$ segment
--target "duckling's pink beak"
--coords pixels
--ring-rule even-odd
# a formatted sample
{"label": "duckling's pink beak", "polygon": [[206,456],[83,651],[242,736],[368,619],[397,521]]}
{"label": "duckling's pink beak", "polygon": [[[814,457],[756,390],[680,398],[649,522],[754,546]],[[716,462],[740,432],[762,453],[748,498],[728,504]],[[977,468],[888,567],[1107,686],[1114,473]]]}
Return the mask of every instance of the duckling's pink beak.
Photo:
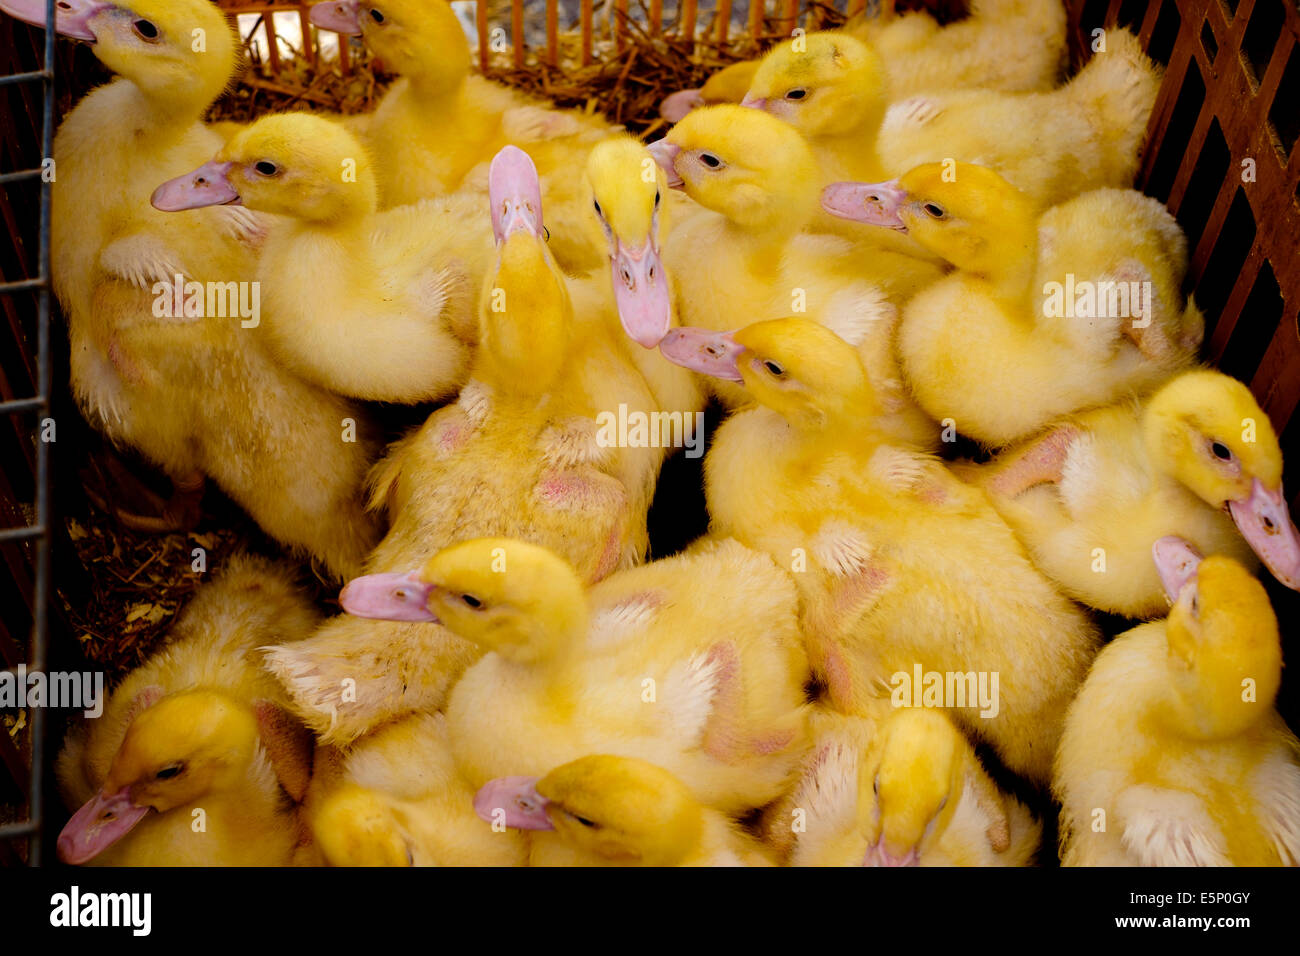
{"label": "duckling's pink beak", "polygon": [[549,801],[536,792],[536,785],[540,777],[513,776],[493,779],[480,788],[474,799],[474,808],[477,815],[486,822],[495,823],[499,820],[507,827],[526,830],[550,830],[555,829],[546,811]]}
{"label": "duckling's pink beak", "polygon": [[826,212],[840,218],[907,232],[907,228],[899,214],[899,210],[907,198],[907,193],[894,180],[880,183],[836,182],[824,188],[821,195],[821,205]]}
{"label": "duckling's pink beak", "polygon": [[660,117],[671,123],[677,123],[694,109],[706,105],[699,89],[684,89],[671,94],[662,101],[660,107]]}
{"label": "duckling's pink beak", "polygon": [[713,332],[699,328],[682,327],[669,330],[659,345],[661,354],[671,362],[699,373],[734,382],[743,382],[736,361],[745,348],[734,341],[731,333]]}
{"label": "duckling's pink beak", "polygon": [[489,169],[489,190],[494,234],[498,243],[502,242],[512,233],[522,229],[534,236],[541,236],[543,226],[541,187],[535,165],[526,152],[512,145],[506,145],[494,156]]}
{"label": "duckling's pink beak", "polygon": [[876,843],[869,846],[861,865],[865,867],[914,867],[919,865],[919,854],[916,848],[901,856],[896,856],[885,846],[885,842],[882,837]]}
{"label": "duckling's pink beak", "polygon": [[665,172],[668,186],[675,189],[684,189],[684,182],[678,173],[675,164],[676,159],[681,152],[681,147],[662,139],[646,146],[648,150],[657,163]]}
{"label": "duckling's pink beak", "polygon": [[671,304],[661,256],[651,236],[638,248],[634,248],[615,238],[612,258],[612,271],[614,294],[621,322],[627,334],[640,345],[648,349],[658,346],[669,330],[671,323]]}
{"label": "duckling's pink beak", "polygon": [[421,622],[440,623],[438,618],[428,609],[428,602],[434,586],[422,581],[416,572],[401,573],[377,573],[354,578],[344,587],[339,596],[340,605],[346,613],[363,618],[407,622]]}
{"label": "duckling's pink beak", "polygon": [[1291,519],[1281,486],[1272,491],[1267,490],[1259,479],[1254,479],[1251,494],[1245,499],[1228,503],[1229,511],[1241,534],[1277,580],[1292,590],[1300,590],[1300,534]]}
{"label": "duckling's pink beak", "polygon": [[220,163],[214,160],[207,163],[192,172],[165,182],[156,189],[151,197],[151,203],[157,210],[173,212],[218,205],[242,205],[241,197],[229,181],[228,175],[233,166],[233,162]]}
{"label": "duckling's pink beak", "polygon": [[150,807],[139,807],[132,804],[128,787],[124,787],[112,796],[100,791],[76,811],[61,832],[57,840],[58,857],[65,863],[77,865],[87,862],[121,839],[148,814]]}
{"label": "duckling's pink beak", "polygon": [[[95,0],[56,0],[55,28],[57,33],[74,39],[95,42],[97,38],[89,26],[89,21],[100,11],[111,8],[114,4]],[[0,10],[19,20],[40,27],[46,27],[46,0],[0,0]]]}
{"label": "duckling's pink beak", "polygon": [[332,2],[319,3],[312,6],[309,14],[312,24],[320,28],[350,36],[362,35],[362,31],[358,0],[332,0]]}
{"label": "duckling's pink beak", "polygon": [[1176,603],[1184,586],[1195,577],[1203,556],[1185,540],[1177,536],[1170,535],[1158,539],[1152,546],[1153,559],[1157,568],[1166,596],[1171,604]]}
{"label": "duckling's pink beak", "polygon": [[754,97],[747,93],[742,100],[741,105],[747,107],[763,110],[767,108],[767,99],[763,97]]}

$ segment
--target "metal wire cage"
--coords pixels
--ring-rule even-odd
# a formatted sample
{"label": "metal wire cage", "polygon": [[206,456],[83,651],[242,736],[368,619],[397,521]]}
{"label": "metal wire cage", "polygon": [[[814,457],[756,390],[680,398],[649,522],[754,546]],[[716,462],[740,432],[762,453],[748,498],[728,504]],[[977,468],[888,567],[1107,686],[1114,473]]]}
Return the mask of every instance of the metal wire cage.
{"label": "metal wire cage", "polygon": [[[9,161],[23,167],[0,175],[4,199],[0,206],[16,246],[28,239],[35,247],[8,249],[6,273],[0,287],[6,321],[0,334],[9,339],[4,350],[11,360],[0,367],[0,414],[6,421],[6,466],[0,474],[0,544],[9,585],[17,589],[19,605],[6,603],[0,622],[0,660],[8,671],[24,666],[33,671],[45,669],[49,633],[51,496],[49,415],[52,382],[50,244],[51,184],[44,159],[54,154],[56,47],[54,31],[46,32],[38,66],[24,70],[16,45],[0,79],[0,90],[11,95],[23,87],[39,87],[40,153],[25,160],[16,154],[21,148],[12,113],[7,119],[6,144]],[[24,817],[0,825],[0,847],[13,840],[26,840],[26,863],[38,866],[42,861],[42,808],[46,750],[44,709],[28,708],[26,734],[17,745],[9,733],[0,727],[0,757],[12,783],[25,797]],[[35,212],[13,196],[16,187],[39,183],[39,196]],[[19,309],[35,295],[34,323],[22,323]],[[29,631],[25,650],[14,633],[14,622],[27,622]],[[47,0],[46,22],[54,21],[56,0]],[[28,476],[27,489],[15,488],[14,474]],[[18,501],[25,489],[32,506],[25,514]],[[30,230],[15,229],[23,211]],[[19,467],[15,468],[9,454],[17,454]]]}
{"label": "metal wire cage", "polygon": [[[1167,204],[1187,233],[1192,255],[1187,284],[1208,319],[1204,359],[1248,383],[1278,431],[1287,461],[1300,462],[1300,116],[1300,17],[1292,0],[1066,0],[1071,57],[1075,68],[1088,59],[1096,29],[1128,25],[1166,72],[1150,122],[1137,186]],[[67,388],[51,355],[50,184],[41,178],[42,159],[51,156],[57,108],[55,37],[0,19],[0,170],[0,235],[0,667],[46,667],[54,621],[51,547],[63,551],[51,493],[51,443],[42,439],[42,426]],[[561,11],[578,36],[577,65],[625,55],[631,34],[689,56],[711,46],[749,55],[798,26],[815,30],[833,7],[840,15],[895,6],[895,0],[764,0],[623,0],[607,0],[608,8],[577,0],[576,20],[568,0],[478,0],[471,30],[482,70],[502,76],[531,58],[563,70]],[[18,733],[0,726],[0,803],[20,806],[17,819],[0,818],[0,864],[43,862],[42,781],[48,777],[49,716],[38,706]],[[352,50],[346,41],[326,51],[307,19],[308,2],[255,0],[217,0],[259,52],[258,73],[245,81],[267,83],[296,59],[315,69],[353,70]],[[1284,632],[1284,654],[1295,654],[1300,596],[1268,583]],[[1299,681],[1286,680],[1278,704],[1293,726],[1300,703]],[[946,20],[954,17],[954,0],[896,0],[898,7],[927,7]],[[504,58],[494,54],[494,30],[507,28],[513,42]],[[87,86],[77,67],[65,84],[75,93]],[[1300,497],[1292,487],[1291,506],[1300,511]],[[56,0],[46,0],[51,19]]]}

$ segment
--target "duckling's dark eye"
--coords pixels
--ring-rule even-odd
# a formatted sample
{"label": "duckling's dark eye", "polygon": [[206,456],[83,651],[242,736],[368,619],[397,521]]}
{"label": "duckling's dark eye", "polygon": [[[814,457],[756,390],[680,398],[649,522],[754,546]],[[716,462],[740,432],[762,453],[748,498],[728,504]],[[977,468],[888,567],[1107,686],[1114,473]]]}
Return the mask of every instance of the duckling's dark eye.
{"label": "duckling's dark eye", "polygon": [[655,195],[654,201],[654,205],[656,209],[659,207],[661,199],[660,191],[657,188]]}
{"label": "duckling's dark eye", "polygon": [[879,791],[880,783],[878,774],[873,779],[873,791],[875,796],[879,797]]}
{"label": "duckling's dark eye", "polygon": [[573,818],[579,823],[585,827],[592,828],[596,828],[597,824],[592,820],[579,816],[574,815]]}
{"label": "duckling's dark eye", "polygon": [[369,12],[372,19],[376,24],[382,24],[386,22],[386,19],[384,15],[379,9],[371,8]]}
{"label": "duckling's dark eye", "polygon": [[720,168],[723,164],[722,160],[712,154],[706,153],[700,153],[700,159],[707,167],[715,169]]}
{"label": "duckling's dark eye", "polygon": [[808,95],[808,91],[802,87],[789,90],[784,96],[788,100],[802,100]]}
{"label": "duckling's dark eye", "polygon": [[183,768],[183,764],[178,763],[164,768],[158,771],[155,776],[158,780],[165,780],[173,778],[182,772]]}
{"label": "duckling's dark eye", "polygon": [[158,40],[160,36],[160,29],[153,23],[145,19],[138,19],[132,22],[133,32],[142,39],[150,42],[154,42]]}
{"label": "duckling's dark eye", "polygon": [[603,217],[603,212],[601,206],[597,200],[593,200],[594,209],[597,215]]}
{"label": "duckling's dark eye", "polygon": [[772,360],[768,359],[763,361],[764,368],[774,376],[779,377],[784,376],[786,371],[782,365]]}
{"label": "duckling's dark eye", "polygon": [[1215,440],[1211,445],[1211,453],[1218,459],[1222,461],[1230,461],[1233,457],[1232,451],[1223,443]]}
{"label": "duckling's dark eye", "polygon": [[948,215],[942,206],[932,202],[927,202],[922,205],[923,211],[932,218],[938,220],[943,219]]}
{"label": "duckling's dark eye", "polygon": [[264,160],[256,163],[254,168],[258,174],[269,177],[277,175],[279,171],[279,167],[273,162]]}
{"label": "duckling's dark eye", "polygon": [[476,609],[482,608],[483,604],[481,600],[470,594],[466,593],[461,595],[460,598],[463,603],[469,607]]}

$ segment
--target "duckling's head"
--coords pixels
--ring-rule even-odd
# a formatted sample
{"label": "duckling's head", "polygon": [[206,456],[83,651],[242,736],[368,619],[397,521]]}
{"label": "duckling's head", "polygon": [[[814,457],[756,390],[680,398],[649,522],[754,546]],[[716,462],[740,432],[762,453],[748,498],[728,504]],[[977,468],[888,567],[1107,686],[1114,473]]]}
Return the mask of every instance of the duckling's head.
{"label": "duckling's head", "polygon": [[447,547],[428,562],[421,576],[431,588],[427,606],[452,631],[516,661],[532,662],[563,648],[561,643],[584,632],[587,618],[586,599],[582,582],[570,564],[549,549],[523,541],[489,537]]}
{"label": "duckling's head", "polygon": [[906,233],[927,249],[963,270],[988,276],[1005,274],[1009,260],[1019,262],[1036,249],[1036,227],[1039,211],[1031,199],[991,169],[966,163],[945,162],[920,165],[896,180],[880,183],[834,183],[822,190],[822,207],[832,215]]}
{"label": "duckling's head", "polygon": [[259,744],[259,729],[254,712],[219,691],[193,690],[164,697],[134,718],[113,760],[101,791],[74,814],[59,838],[60,857],[69,863],[85,862],[124,836],[151,811],[163,813],[217,792],[227,791],[246,779]]}
{"label": "duckling's head", "polygon": [[660,346],[662,354],[670,361],[703,374],[741,383],[757,402],[772,409],[798,428],[813,431],[844,427],[860,430],[879,410],[856,349],[832,331],[807,319],[791,317],[757,322],[735,333],[716,333],[694,328],[672,328]]}
{"label": "duckling's head", "polygon": [[605,232],[609,245],[615,298],[623,328],[632,339],[648,349],[657,346],[670,327],[672,319],[671,301],[661,255],[661,243],[666,225],[666,177],[648,150],[632,136],[615,136],[598,143],[588,156],[587,175],[594,196],[594,211]]}
{"label": "duckling's head", "polygon": [[536,395],[546,390],[561,374],[571,343],[573,311],[565,280],[546,245],[540,182],[534,162],[522,149],[507,145],[494,156],[489,168],[489,201],[498,251],[497,269],[485,278],[480,307],[481,325],[480,348],[474,374],[490,384],[499,392]]}
{"label": "duckling's head", "polygon": [[306,113],[268,115],[235,134],[211,161],[193,172],[166,182],[153,193],[153,206],[167,212],[223,204],[241,204],[253,209],[323,224],[353,221],[370,214],[377,208],[377,188],[371,162],[363,146],[343,127],[334,121]]}
{"label": "duckling's head", "polygon": [[1292,588],[1300,588],[1300,534],[1291,520],[1282,487],[1282,455],[1272,424],[1246,385],[1220,372],[1202,369],[1184,373],[1166,384],[1149,401],[1143,415],[1144,439],[1158,470],[1178,480],[1213,508],[1227,507],[1241,534],[1278,580]]}
{"label": "duckling's head", "polygon": [[476,794],[475,809],[483,819],[491,821],[503,814],[506,825],[523,829],[555,830],[561,839],[580,850],[622,865],[677,866],[700,844],[704,823],[703,808],[682,782],[666,770],[640,759],[595,754],[563,765],[540,779],[533,777],[502,778],[489,782]]}
{"label": "duckling's head", "polygon": [[668,185],[681,186],[694,200],[753,232],[775,232],[785,236],[798,232],[816,213],[819,174],[816,160],[802,136],[789,125],[764,112],[728,104],[694,110],[649,149],[667,174]]}
{"label": "duckling's head", "polygon": [[882,120],[887,103],[886,76],[883,62],[874,50],[851,35],[837,32],[819,32],[785,41],[773,48],[760,63],[743,101],[743,105],[764,110],[792,125],[811,141],[819,137],[844,135],[861,129],[875,130]]}
{"label": "duckling's head", "polygon": [[448,91],[458,88],[470,71],[469,47],[463,31],[449,3],[438,0],[337,0],[313,5],[309,16],[315,26],[349,36],[362,36],[368,48],[392,71],[410,79],[429,91]]}
{"label": "duckling's head", "polygon": [[420,572],[403,574],[371,574],[351,580],[340,595],[340,603],[347,613],[366,618],[441,623],[458,635],[510,659],[526,663],[538,661],[565,649],[569,642],[585,633],[587,608],[584,586],[571,565],[549,549],[516,539],[482,538],[453,545],[437,553]]}
{"label": "duckling's head", "polygon": [[1175,717],[1181,729],[1198,739],[1231,737],[1250,727],[1270,711],[1280,685],[1282,657],[1277,620],[1262,584],[1235,560],[1222,555],[1212,555],[1201,561],[1194,574],[1183,586],[1166,622],[1171,684],[1175,702]]}
{"label": "duckling's head", "polygon": [[[115,73],[126,78],[163,106],[186,111],[208,105],[225,88],[235,67],[235,37],[221,12],[207,0],[132,0],[128,3],[113,3],[102,0],[58,0],[55,27],[60,34],[92,43],[96,57]],[[45,0],[5,0],[0,9],[26,22],[44,26]]]}
{"label": "duckling's head", "polygon": [[907,708],[896,711],[881,729],[865,767],[872,788],[873,818],[866,823],[870,842],[864,864],[882,866],[917,865],[922,854],[941,838],[961,797],[964,781],[963,740],[949,720],[936,711],[922,708]]}

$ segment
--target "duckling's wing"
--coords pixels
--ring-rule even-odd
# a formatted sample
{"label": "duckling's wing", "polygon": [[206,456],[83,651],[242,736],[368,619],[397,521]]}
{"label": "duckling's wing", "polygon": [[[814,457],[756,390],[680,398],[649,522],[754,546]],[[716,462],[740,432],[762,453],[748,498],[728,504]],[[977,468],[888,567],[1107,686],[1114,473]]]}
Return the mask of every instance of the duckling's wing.
{"label": "duckling's wing", "polygon": [[[190,274],[181,262],[177,251],[161,237],[153,233],[137,232],[117,238],[101,248],[98,265],[107,273],[145,291],[151,291],[156,283],[165,283],[170,289],[179,277],[184,278]],[[184,318],[183,302],[178,317]]]}
{"label": "duckling's wing", "polygon": [[1300,745],[1289,733],[1284,748],[1260,766],[1250,789],[1259,799],[1261,822],[1282,863],[1288,866],[1300,866]]}
{"label": "duckling's wing", "polygon": [[1116,813],[1123,828],[1122,845],[1141,866],[1230,866],[1224,838],[1199,799],[1192,794],[1154,786],[1136,785],[1124,789],[1115,800]]}

